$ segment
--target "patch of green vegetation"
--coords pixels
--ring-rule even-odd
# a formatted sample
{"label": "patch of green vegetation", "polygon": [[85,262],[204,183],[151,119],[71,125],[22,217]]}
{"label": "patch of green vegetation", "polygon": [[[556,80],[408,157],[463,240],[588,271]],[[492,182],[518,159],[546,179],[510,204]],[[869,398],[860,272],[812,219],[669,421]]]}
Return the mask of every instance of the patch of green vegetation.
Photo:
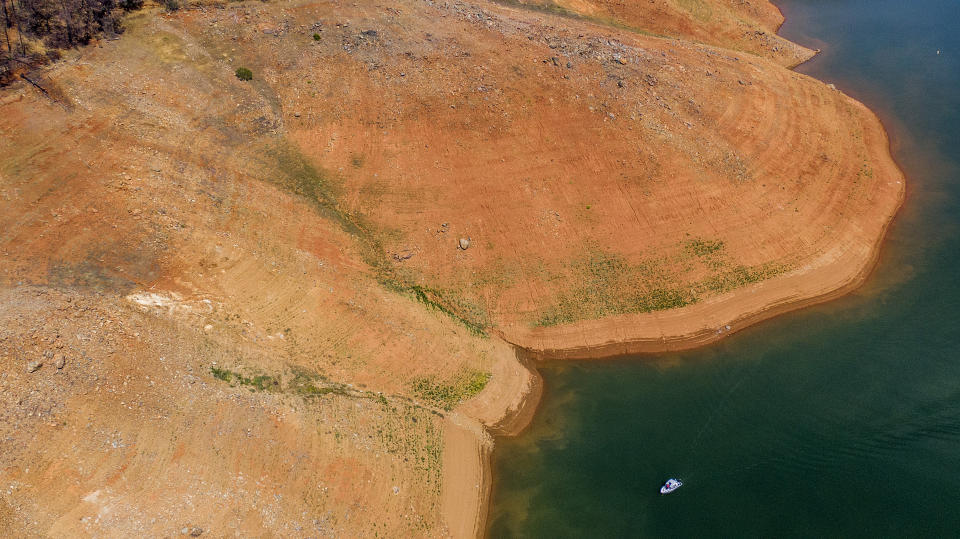
{"label": "patch of green vegetation", "polygon": [[228,370],[215,367],[211,367],[211,371],[215,378],[229,383],[233,377],[233,373]]}
{"label": "patch of green vegetation", "polygon": [[285,189],[310,201],[322,216],[333,221],[343,230],[361,241],[365,261],[377,265],[386,264],[386,257],[381,246],[375,239],[370,227],[361,216],[343,209],[337,200],[342,191],[339,182],[328,173],[317,169],[294,145],[284,142],[264,148],[263,152],[269,157],[280,174],[272,177],[272,181]]}
{"label": "patch of green vegetation", "polygon": [[449,411],[459,403],[479,393],[486,385],[491,377],[491,373],[474,370],[468,370],[461,373],[451,381],[445,382],[432,377],[420,377],[413,380],[411,384],[411,391],[419,398],[443,409]]}
{"label": "patch of green vegetation", "polygon": [[710,276],[688,284],[682,284],[682,276],[693,270],[691,265],[681,270],[679,276],[666,269],[662,262],[651,261],[631,265],[620,256],[594,251],[588,256],[572,264],[569,273],[557,277],[571,279],[578,285],[559,295],[553,305],[541,312],[539,318],[534,321],[534,326],[552,326],[617,315],[669,310],[697,303],[706,296],[724,293],[749,284],[765,280],[785,272],[788,267],[772,263],[756,266],[731,266],[723,256],[723,241],[694,238],[683,243],[681,254],[663,261],[679,263],[694,257],[712,272]]}
{"label": "patch of green vegetation", "polygon": [[252,377],[247,377],[239,373],[225,369],[215,367],[211,367],[211,372],[215,378],[228,383],[232,386],[237,385],[250,387],[253,391],[276,390],[280,383],[271,376],[263,375],[257,375]]}
{"label": "patch of green vegetation", "polygon": [[727,292],[746,285],[762,281],[786,272],[786,266],[774,264],[765,264],[760,266],[749,267],[741,265],[732,268],[707,278],[696,284],[696,288],[719,294]]}
{"label": "patch of green vegetation", "polygon": [[719,253],[724,249],[724,242],[720,240],[707,240],[700,238],[694,238],[684,242],[683,246],[686,251],[698,257],[703,257]]}
{"label": "patch of green vegetation", "polygon": [[573,264],[572,273],[579,286],[560,296],[555,305],[547,309],[534,324],[540,326],[549,326],[589,319],[596,319],[616,315],[669,309],[683,306],[696,302],[697,297],[684,288],[673,284],[673,276],[664,270],[660,264],[652,262],[632,265],[619,256],[596,251]]}
{"label": "patch of green vegetation", "polygon": [[243,67],[238,67],[235,73],[237,78],[243,81],[249,81],[253,79],[253,74],[251,70],[247,68]]}
{"label": "patch of green vegetation", "polygon": [[278,385],[277,381],[266,375],[258,375],[251,378],[241,378],[240,381],[241,385],[251,386],[260,391],[267,389],[269,387]]}
{"label": "patch of green vegetation", "polygon": [[557,304],[545,311],[534,325],[546,327],[590,319],[597,319],[616,315],[667,310],[686,306],[697,302],[699,298],[688,289],[681,287],[664,287],[651,290],[630,292],[613,300],[606,299],[615,296],[616,292],[612,290],[607,294],[591,296],[595,298],[599,297],[601,301],[591,301],[589,296],[584,295],[582,289],[570,295],[563,296]]}
{"label": "patch of green vegetation", "polygon": [[347,396],[351,396],[348,388],[343,384],[331,382],[325,375],[297,367],[291,369],[292,377],[287,383],[284,388],[285,392],[295,394],[307,398],[333,394]]}
{"label": "patch of green vegetation", "polygon": [[216,367],[211,367],[210,371],[216,379],[228,383],[232,387],[242,386],[251,388],[251,390],[260,391],[268,390],[272,392],[295,395],[307,399],[331,394],[354,398],[367,398],[382,401],[387,401],[385,397],[377,393],[357,391],[344,384],[331,381],[324,374],[299,367],[291,367],[289,374],[269,375],[259,375],[248,377],[238,372]]}
{"label": "patch of green vegetation", "polygon": [[315,32],[312,36],[313,40],[316,41],[320,41],[321,39],[321,38],[320,34],[316,33]]}
{"label": "patch of green vegetation", "polygon": [[454,292],[437,290],[417,285],[409,285],[403,289],[409,292],[421,303],[448,316],[461,324],[476,336],[487,337],[486,328],[488,324],[485,311],[481,308],[465,300]]}
{"label": "patch of green vegetation", "polygon": [[667,310],[681,307],[695,303],[700,299],[689,291],[680,287],[675,288],[658,288],[647,292],[643,292],[630,296],[629,302],[632,306],[631,312],[647,312]]}

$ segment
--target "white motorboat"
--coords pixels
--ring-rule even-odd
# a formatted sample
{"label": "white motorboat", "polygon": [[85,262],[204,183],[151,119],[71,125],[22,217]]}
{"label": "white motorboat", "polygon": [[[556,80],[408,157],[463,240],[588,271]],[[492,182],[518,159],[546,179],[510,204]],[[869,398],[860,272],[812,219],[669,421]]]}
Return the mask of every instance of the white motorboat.
{"label": "white motorboat", "polygon": [[674,478],[670,478],[660,489],[661,494],[668,494],[676,490],[681,487],[683,483],[679,480]]}

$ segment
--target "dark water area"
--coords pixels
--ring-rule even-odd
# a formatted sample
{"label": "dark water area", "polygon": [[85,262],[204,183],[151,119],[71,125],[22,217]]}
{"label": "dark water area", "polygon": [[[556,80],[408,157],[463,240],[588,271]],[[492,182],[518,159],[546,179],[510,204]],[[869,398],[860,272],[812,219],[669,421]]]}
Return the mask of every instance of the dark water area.
{"label": "dark water area", "polygon": [[[833,84],[877,111],[890,133],[894,155],[908,177],[908,200],[890,231],[877,270],[866,286],[847,297],[759,324],[710,347],[688,352],[593,362],[557,362],[540,365],[546,392],[533,424],[518,438],[499,440],[494,455],[494,488],[488,533],[492,537],[750,537],[955,537],[960,531],[960,229],[960,0],[794,0],[777,2],[788,18],[780,34],[824,52],[797,70]],[[685,486],[665,497],[657,489],[669,477],[681,478]]]}

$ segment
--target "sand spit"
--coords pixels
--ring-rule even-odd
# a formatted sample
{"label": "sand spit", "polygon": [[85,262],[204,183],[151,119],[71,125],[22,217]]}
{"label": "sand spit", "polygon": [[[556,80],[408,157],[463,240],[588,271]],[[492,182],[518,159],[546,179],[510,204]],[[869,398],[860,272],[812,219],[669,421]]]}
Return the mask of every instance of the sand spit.
{"label": "sand spit", "polygon": [[[485,529],[493,435],[516,433],[530,420],[540,393],[540,379],[517,358],[512,342],[536,356],[580,357],[693,346],[719,338],[757,319],[846,291],[866,278],[885,228],[903,198],[903,178],[890,158],[884,133],[873,114],[847,96],[790,70],[776,39],[754,51],[741,39],[704,45],[705,18],[690,19],[663,2],[664,18],[679,22],[676,40],[630,32],[632,12],[576,17],[488,1],[435,3],[407,0],[391,3],[249,2],[131,15],[123,37],[78,51],[32,78],[52,91],[17,83],[0,93],[0,398],[5,421],[0,422],[0,527],[27,536],[475,536]],[[769,35],[779,22],[764,2],[742,18]],[[720,14],[746,8],[713,1]],[[237,80],[237,67],[250,68],[252,81]]]}
{"label": "sand spit", "polygon": [[509,436],[519,434],[531,420],[539,401],[542,384],[539,376],[533,368],[527,366],[524,359],[518,358],[513,347],[502,341],[498,361],[494,368],[492,382],[484,391],[458,408],[456,413],[449,417],[444,442],[444,488],[441,511],[450,528],[453,537],[481,537],[485,529],[491,488],[490,455],[494,446],[494,436]]}

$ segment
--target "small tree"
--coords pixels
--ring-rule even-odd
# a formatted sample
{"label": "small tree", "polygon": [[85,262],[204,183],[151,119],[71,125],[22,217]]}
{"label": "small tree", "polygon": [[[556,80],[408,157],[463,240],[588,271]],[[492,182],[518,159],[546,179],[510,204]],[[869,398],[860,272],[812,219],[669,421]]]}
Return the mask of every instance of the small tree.
{"label": "small tree", "polygon": [[253,76],[252,71],[244,67],[239,67],[235,73],[237,78],[244,81],[248,81],[252,80]]}

